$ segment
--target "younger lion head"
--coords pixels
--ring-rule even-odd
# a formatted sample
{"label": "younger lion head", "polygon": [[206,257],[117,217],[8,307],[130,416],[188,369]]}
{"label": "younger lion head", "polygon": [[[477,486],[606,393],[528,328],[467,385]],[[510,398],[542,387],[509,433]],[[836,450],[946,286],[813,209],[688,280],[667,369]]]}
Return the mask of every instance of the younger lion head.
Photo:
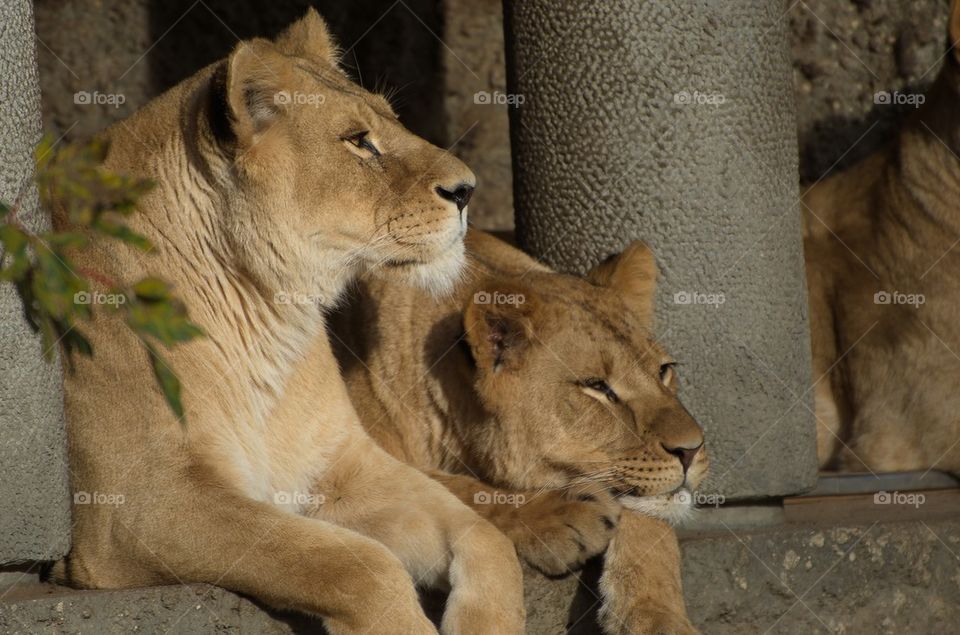
{"label": "younger lion head", "polygon": [[209,100],[209,131],[224,160],[211,162],[211,169],[225,193],[229,215],[223,219],[239,265],[269,292],[335,293],[360,270],[376,268],[395,272],[430,289],[447,289],[458,276],[462,262],[467,207],[476,178],[458,159],[404,129],[386,99],[354,85],[337,66],[338,52],[321,17],[312,9],[273,42],[258,38],[240,43],[212,77]]}
{"label": "younger lion head", "polygon": [[583,485],[613,491],[626,506],[673,520],[692,507],[692,492],[705,476],[708,464],[702,431],[678,399],[675,361],[655,340],[651,331],[656,272],[653,255],[645,245],[636,241],[622,253],[592,270],[585,279],[537,270],[515,277],[498,276],[476,286],[464,313],[466,335],[476,367],[475,389],[485,409],[492,413],[487,428],[462,431],[472,455],[479,457],[492,480],[532,489]]}

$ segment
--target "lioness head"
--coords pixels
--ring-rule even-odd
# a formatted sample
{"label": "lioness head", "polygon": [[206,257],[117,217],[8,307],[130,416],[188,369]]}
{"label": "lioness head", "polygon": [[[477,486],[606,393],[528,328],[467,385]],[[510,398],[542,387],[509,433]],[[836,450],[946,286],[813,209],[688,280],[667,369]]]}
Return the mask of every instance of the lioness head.
{"label": "lioness head", "polygon": [[467,207],[476,178],[458,159],[404,129],[387,100],[352,83],[337,66],[337,50],[321,17],[312,9],[273,41],[258,39],[241,42],[215,73],[211,84],[209,129],[225,160],[213,167],[226,193],[228,236],[241,267],[269,292],[334,293],[364,268],[394,271],[430,289],[447,289],[458,276],[462,262]]}
{"label": "lioness head", "polygon": [[463,431],[472,455],[480,457],[490,479],[525,488],[563,488],[574,484],[608,490],[618,495],[625,506],[675,521],[693,506],[691,492],[704,479],[708,464],[702,431],[678,399],[675,362],[655,340],[651,331],[656,273],[654,258],[646,246],[636,241],[621,254],[596,267],[585,279],[548,272],[532,272],[513,278],[498,277],[478,284],[464,312],[464,327],[476,368],[476,393],[491,415],[489,427]]}

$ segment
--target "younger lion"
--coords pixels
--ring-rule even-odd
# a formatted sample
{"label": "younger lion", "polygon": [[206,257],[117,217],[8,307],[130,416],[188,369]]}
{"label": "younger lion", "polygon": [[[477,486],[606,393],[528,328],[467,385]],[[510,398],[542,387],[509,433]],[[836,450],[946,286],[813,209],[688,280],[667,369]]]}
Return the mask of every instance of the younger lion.
{"label": "younger lion", "polygon": [[[427,472],[511,537],[523,558],[546,574],[564,574],[605,549],[614,532],[620,505],[674,521],[691,509],[689,491],[701,483],[708,466],[701,430],[676,397],[677,382],[672,359],[654,340],[651,332],[656,270],[651,252],[639,242],[581,278],[555,273],[519,251],[486,234],[471,230],[467,236],[469,279],[451,296],[438,301],[419,291],[382,280],[365,279],[347,307],[331,319],[331,337],[352,399],[370,435],[393,455]],[[603,618],[607,633],[690,632],[681,595],[676,538],[664,524],[629,511],[615,539],[601,584],[605,599]]]}
{"label": "younger lion", "polygon": [[954,1],[949,30],[951,49],[940,74],[921,107],[909,116],[888,147],[857,165],[810,188],[803,198],[805,239],[816,390],[818,452],[822,466],[852,470],[895,471],[937,468],[960,472],[960,392],[956,389],[960,375],[960,247],[960,48],[960,2]]}
{"label": "younger lion", "polygon": [[521,571],[511,542],[436,482],[385,453],[365,432],[347,394],[326,336],[324,314],[354,277],[364,270],[385,270],[430,288],[445,288],[460,274],[466,207],[475,178],[461,162],[402,128],[385,99],[354,86],[336,66],[336,51],[321,18],[312,10],[273,42],[257,39],[240,43],[227,59],[208,66],[105,134],[112,143],[105,167],[157,181],[130,224],[157,247],[146,257],[117,242],[99,241],[75,261],[127,284],[153,271],[170,280],[207,336],[169,352],[167,358],[184,383],[186,421],[176,421],[160,395],[139,345],[113,314],[100,315],[89,334],[97,357],[79,360],[65,387],[73,490],[123,494],[122,505],[75,504],[72,550],[55,568],[54,577],[82,587],[111,588],[203,581],[253,596],[271,606],[324,617],[329,633],[435,634],[419,603],[414,584],[448,583],[452,589],[441,627],[444,633],[521,633],[524,620]]}

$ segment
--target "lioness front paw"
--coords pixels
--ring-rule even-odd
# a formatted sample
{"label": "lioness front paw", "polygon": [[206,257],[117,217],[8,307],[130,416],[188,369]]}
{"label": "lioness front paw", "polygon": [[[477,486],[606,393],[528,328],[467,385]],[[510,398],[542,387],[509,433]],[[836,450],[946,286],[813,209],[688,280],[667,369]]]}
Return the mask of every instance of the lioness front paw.
{"label": "lioness front paw", "polygon": [[615,531],[621,509],[619,504],[606,491],[598,494],[546,492],[539,494],[516,509],[516,513],[508,517],[509,527],[500,527],[513,541],[519,554],[528,564],[546,575],[554,577],[565,575],[582,567],[587,560],[605,551]]}

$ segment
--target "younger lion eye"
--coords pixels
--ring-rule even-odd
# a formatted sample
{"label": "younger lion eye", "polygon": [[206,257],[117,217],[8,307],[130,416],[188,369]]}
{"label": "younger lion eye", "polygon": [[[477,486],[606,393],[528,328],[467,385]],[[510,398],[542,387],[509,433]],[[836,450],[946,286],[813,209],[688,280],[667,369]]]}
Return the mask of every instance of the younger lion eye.
{"label": "younger lion eye", "polygon": [[580,382],[581,386],[600,393],[606,396],[611,402],[615,403],[619,402],[619,397],[609,384],[605,380],[598,378],[591,378]]}
{"label": "younger lion eye", "polygon": [[369,131],[362,131],[345,138],[345,140],[358,148],[369,152],[374,156],[380,156],[381,154],[378,148],[368,139]]}

